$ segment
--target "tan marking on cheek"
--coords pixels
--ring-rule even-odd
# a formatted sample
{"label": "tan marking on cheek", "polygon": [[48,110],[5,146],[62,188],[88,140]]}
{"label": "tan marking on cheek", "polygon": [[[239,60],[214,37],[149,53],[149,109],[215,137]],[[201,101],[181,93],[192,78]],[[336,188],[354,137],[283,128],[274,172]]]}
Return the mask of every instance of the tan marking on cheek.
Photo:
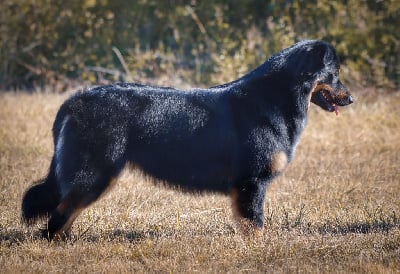
{"label": "tan marking on cheek", "polygon": [[325,90],[326,90],[333,93],[334,92],[332,86],[328,85],[329,84],[319,83],[321,84],[317,84],[315,87],[313,92],[317,92],[322,89]]}
{"label": "tan marking on cheek", "polygon": [[334,95],[334,91],[332,87],[332,86],[329,85],[324,83],[318,83],[319,80],[316,80],[314,83],[314,84],[309,95],[308,102],[308,108],[310,107],[312,94],[320,91],[321,90],[326,90],[330,92],[332,97],[333,93]]}
{"label": "tan marking on cheek", "polygon": [[349,96],[346,91],[341,89],[341,90],[338,91],[338,93],[337,97],[341,100],[346,100]]}
{"label": "tan marking on cheek", "polygon": [[271,162],[271,166],[270,167],[272,175],[283,171],[286,166],[288,162],[288,159],[286,153],[282,151],[279,152],[273,155]]}

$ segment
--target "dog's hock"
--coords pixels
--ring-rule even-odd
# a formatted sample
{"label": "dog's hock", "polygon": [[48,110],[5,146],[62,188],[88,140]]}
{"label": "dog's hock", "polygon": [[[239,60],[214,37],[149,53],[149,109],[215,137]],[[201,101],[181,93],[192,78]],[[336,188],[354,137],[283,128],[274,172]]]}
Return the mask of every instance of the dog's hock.
{"label": "dog's hock", "polygon": [[287,164],[288,163],[288,159],[286,153],[282,151],[278,151],[280,152],[275,153],[272,157],[270,166],[271,174],[274,175],[283,171]]}

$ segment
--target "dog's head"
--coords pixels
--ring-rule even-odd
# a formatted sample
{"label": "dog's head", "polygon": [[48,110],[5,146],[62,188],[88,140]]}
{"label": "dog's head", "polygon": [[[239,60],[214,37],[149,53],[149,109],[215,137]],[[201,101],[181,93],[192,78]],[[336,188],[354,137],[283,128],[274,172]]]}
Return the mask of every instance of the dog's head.
{"label": "dog's head", "polygon": [[325,110],[331,112],[338,114],[338,106],[345,106],[353,103],[353,98],[348,90],[341,82],[339,78],[340,67],[339,60],[333,47],[325,42],[320,41],[316,41],[310,45],[312,48],[311,53],[315,55],[315,58],[319,58],[319,63],[321,67],[314,75],[315,79],[311,91],[311,96],[310,101]]}

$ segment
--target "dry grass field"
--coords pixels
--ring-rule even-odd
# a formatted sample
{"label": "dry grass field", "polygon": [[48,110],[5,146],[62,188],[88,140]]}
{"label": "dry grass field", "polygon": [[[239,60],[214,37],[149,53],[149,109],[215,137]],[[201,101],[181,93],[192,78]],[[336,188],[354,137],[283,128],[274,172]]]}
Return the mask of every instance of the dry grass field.
{"label": "dry grass field", "polygon": [[333,273],[400,273],[400,94],[391,94],[375,98],[358,98],[356,103],[342,110],[338,117],[312,106],[308,126],[302,138],[294,160],[283,175],[269,186],[265,206],[265,229],[263,235],[257,238],[243,236],[236,229],[229,198],[217,194],[201,195],[182,194],[174,190],[156,186],[136,172],[124,172],[114,189],[94,205],[83,212],[73,225],[73,237],[67,241],[49,242],[38,237],[39,224],[28,229],[20,222],[20,203],[24,191],[34,181],[46,175],[53,150],[51,128],[56,111],[67,95],[44,94],[0,93],[0,273],[33,272],[37,273],[74,272],[140,272],[187,273],[206,272]]}

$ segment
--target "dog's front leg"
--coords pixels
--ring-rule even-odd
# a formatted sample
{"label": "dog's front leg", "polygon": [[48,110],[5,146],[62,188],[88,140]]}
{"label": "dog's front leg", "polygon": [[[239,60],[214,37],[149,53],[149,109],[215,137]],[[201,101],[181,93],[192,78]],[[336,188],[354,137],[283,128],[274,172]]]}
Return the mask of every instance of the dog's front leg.
{"label": "dog's front leg", "polygon": [[261,234],[263,229],[264,217],[264,202],[267,183],[266,181],[262,181],[258,179],[253,179],[237,187],[232,191],[233,207],[234,214],[239,224],[241,230],[246,234]]}

